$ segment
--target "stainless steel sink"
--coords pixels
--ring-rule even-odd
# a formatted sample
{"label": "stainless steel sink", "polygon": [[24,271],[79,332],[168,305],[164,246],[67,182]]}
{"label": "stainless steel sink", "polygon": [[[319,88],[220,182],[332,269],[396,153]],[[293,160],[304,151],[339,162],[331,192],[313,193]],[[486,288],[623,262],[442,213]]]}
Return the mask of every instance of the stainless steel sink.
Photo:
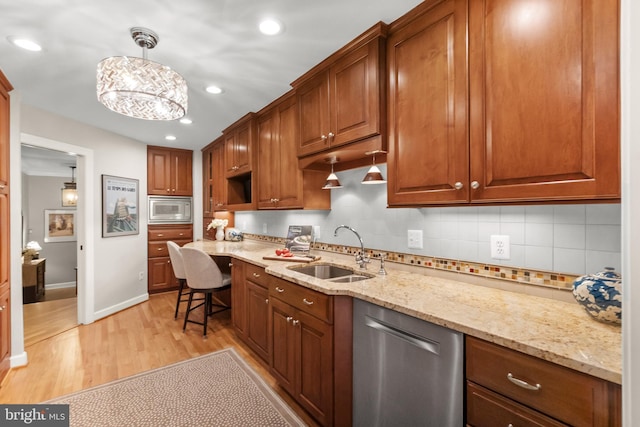
{"label": "stainless steel sink", "polygon": [[339,283],[348,283],[355,282],[371,278],[373,276],[357,273],[350,269],[340,267],[328,264],[314,264],[316,265],[294,266],[288,268],[294,271],[308,275],[316,278]]}
{"label": "stainless steel sink", "polygon": [[323,279],[332,279],[355,274],[352,270],[344,268],[339,267],[334,265],[324,264],[317,264],[315,265],[309,265],[298,267],[289,267],[291,270],[311,276],[316,278]]}

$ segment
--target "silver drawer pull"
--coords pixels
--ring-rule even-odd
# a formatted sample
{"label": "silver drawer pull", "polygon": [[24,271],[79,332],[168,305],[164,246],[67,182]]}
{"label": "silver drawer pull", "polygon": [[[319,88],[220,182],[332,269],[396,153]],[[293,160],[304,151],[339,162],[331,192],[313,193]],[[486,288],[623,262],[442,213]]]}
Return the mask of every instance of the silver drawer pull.
{"label": "silver drawer pull", "polygon": [[291,322],[292,319],[293,321],[293,317],[289,316],[286,317],[286,321],[287,323]]}
{"label": "silver drawer pull", "polygon": [[265,299],[265,304],[269,304],[269,299]]}
{"label": "silver drawer pull", "polygon": [[518,386],[526,389],[529,390],[537,391],[541,389],[541,385],[539,384],[532,385],[528,383],[527,382],[514,377],[510,372],[509,372],[507,376],[507,379],[513,383]]}
{"label": "silver drawer pull", "polygon": [[285,290],[281,288],[276,286],[275,290],[279,293],[283,293]]}
{"label": "silver drawer pull", "polygon": [[295,326],[297,326],[299,324],[299,320],[293,320],[292,324]]}
{"label": "silver drawer pull", "polygon": [[260,276],[260,274],[256,273],[252,273],[255,278],[259,278]]}
{"label": "silver drawer pull", "polygon": [[157,234],[157,237],[164,237],[164,234]]}
{"label": "silver drawer pull", "polygon": [[165,249],[161,248],[158,248],[157,251],[162,251]]}
{"label": "silver drawer pull", "polygon": [[305,298],[303,298],[303,302],[307,305],[312,305],[315,303],[312,301],[310,301]]}

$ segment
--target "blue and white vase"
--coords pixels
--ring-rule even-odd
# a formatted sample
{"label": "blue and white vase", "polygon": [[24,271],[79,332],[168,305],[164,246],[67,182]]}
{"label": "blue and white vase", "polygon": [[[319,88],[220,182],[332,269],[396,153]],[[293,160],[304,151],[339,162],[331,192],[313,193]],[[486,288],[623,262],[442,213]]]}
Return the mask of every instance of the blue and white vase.
{"label": "blue and white vase", "polygon": [[582,305],[591,316],[600,321],[608,323],[617,324],[621,324],[622,300],[621,292],[622,288],[621,276],[610,267],[605,267],[604,271],[594,274],[578,277],[573,284],[573,294],[578,303]]}

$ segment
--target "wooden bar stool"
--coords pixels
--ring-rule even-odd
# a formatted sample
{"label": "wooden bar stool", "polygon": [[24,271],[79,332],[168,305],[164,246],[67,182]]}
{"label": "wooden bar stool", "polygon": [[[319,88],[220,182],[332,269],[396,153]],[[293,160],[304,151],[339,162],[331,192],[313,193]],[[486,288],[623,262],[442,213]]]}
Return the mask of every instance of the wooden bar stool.
{"label": "wooden bar stool", "polygon": [[[199,249],[182,247],[180,251],[182,255],[186,277],[186,282],[189,289],[190,290],[187,309],[183,326],[183,333],[186,329],[187,322],[203,325],[203,335],[206,336],[207,332],[207,320],[210,315],[232,308],[226,305],[213,303],[213,294],[230,288],[231,284],[231,276],[221,272],[218,266],[212,258],[206,253]],[[189,320],[190,313],[194,310],[204,305],[204,318],[202,322]],[[192,304],[194,300],[193,295],[200,293],[204,294],[204,301],[192,307]],[[213,307],[219,307],[217,311],[213,311]]]}

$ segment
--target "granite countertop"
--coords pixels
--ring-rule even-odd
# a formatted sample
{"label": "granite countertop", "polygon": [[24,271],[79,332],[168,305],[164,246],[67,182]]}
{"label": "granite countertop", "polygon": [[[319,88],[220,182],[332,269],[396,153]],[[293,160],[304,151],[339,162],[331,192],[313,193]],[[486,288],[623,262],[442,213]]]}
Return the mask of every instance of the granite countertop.
{"label": "granite countertop", "polygon": [[[334,283],[293,271],[288,268],[301,263],[262,259],[266,256],[272,256],[277,245],[253,240],[239,242],[219,241],[201,241],[189,243],[188,246],[199,248],[212,255],[230,256],[264,267],[267,273],[329,295],[347,295],[367,301],[479,338],[621,385],[622,359],[622,336],[620,327],[599,322],[590,317],[580,304],[565,302],[430,276],[428,269],[417,267],[411,271],[395,268],[393,263],[386,262],[387,275],[351,283]],[[313,251],[313,255],[321,255],[321,262],[358,269],[352,257],[321,251]],[[369,265],[367,273],[375,274],[380,266],[377,260]]]}

